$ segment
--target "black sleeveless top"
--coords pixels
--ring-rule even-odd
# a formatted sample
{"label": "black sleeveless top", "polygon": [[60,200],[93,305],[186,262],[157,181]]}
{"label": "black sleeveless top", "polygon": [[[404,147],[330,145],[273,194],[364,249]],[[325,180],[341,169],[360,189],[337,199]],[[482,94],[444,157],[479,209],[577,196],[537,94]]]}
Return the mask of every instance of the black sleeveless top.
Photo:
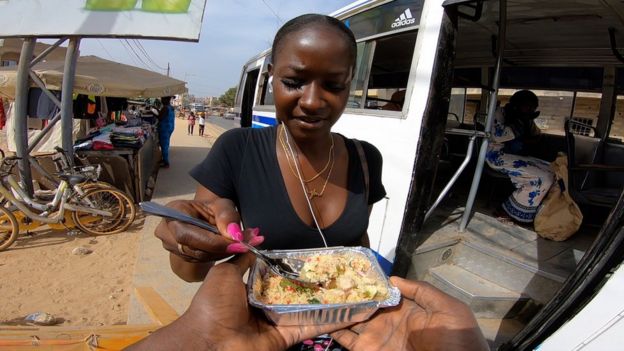
{"label": "black sleeveless top", "polygon": [[[276,153],[277,127],[243,128],[229,130],[218,138],[204,161],[190,171],[190,175],[202,185],[220,197],[231,199],[237,205],[245,228],[258,227],[265,240],[261,247],[265,249],[295,249],[323,247],[323,242],[314,224],[308,226],[300,219],[291,203],[280,171]],[[368,227],[368,204],[372,204],[382,199],[387,194],[381,181],[382,159],[380,152],[368,142],[361,142],[369,168],[369,198],[366,204],[364,178],[361,162],[353,141],[343,136],[348,152],[348,198],[343,212],[335,222],[322,230],[329,246],[357,246]]]}

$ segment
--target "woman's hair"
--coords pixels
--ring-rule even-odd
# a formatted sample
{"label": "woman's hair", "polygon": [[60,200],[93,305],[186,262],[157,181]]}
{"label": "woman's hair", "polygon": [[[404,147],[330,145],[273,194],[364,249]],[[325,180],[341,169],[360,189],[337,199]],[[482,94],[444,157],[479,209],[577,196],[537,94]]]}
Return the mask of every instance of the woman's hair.
{"label": "woman's hair", "polygon": [[277,32],[274,38],[272,46],[272,60],[275,64],[275,58],[277,53],[281,47],[283,41],[289,34],[297,32],[308,27],[317,26],[324,26],[333,29],[342,34],[349,47],[349,52],[353,67],[355,66],[355,62],[357,55],[357,49],[355,37],[351,30],[346,25],[336,18],[324,15],[316,14],[305,14],[294,18],[285,23]]}

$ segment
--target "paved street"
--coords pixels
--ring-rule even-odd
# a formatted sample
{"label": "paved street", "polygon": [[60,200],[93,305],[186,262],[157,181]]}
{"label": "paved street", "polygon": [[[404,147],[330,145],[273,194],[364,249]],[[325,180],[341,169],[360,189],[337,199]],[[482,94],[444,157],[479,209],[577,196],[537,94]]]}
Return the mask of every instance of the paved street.
{"label": "paved street", "polygon": [[240,127],[240,120],[239,118],[229,119],[223,117],[213,116],[208,116],[207,118],[207,122],[211,123],[224,129],[229,129],[233,128]]}

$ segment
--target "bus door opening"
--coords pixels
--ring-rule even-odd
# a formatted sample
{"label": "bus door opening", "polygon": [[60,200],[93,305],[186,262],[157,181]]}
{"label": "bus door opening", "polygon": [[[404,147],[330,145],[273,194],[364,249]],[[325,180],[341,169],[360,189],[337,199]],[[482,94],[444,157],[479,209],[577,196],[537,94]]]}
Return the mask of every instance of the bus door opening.
{"label": "bus door opening", "polygon": [[252,127],[252,112],[253,108],[254,98],[255,89],[259,75],[260,69],[255,69],[248,72],[245,80],[245,84],[243,92],[243,96],[241,106],[241,112],[240,119],[241,127]]}

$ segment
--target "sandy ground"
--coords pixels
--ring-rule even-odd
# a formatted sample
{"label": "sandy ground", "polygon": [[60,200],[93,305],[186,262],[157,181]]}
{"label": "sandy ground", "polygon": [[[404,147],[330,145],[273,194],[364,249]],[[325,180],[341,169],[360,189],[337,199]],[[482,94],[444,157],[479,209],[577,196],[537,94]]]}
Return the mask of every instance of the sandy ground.
{"label": "sandy ground", "polygon": [[[139,215],[129,231],[115,235],[92,237],[84,234],[70,235],[65,231],[40,230],[28,235],[21,235],[10,248],[0,253],[0,294],[2,298],[0,305],[0,325],[24,325],[24,317],[35,312],[42,311],[52,314],[63,326],[93,326],[127,324],[129,297],[132,292],[132,278],[136,262],[140,236],[145,219]],[[186,143],[185,139],[195,138],[194,143],[198,140],[207,147],[214,139],[195,136],[187,136],[185,130],[185,121],[179,120],[172,141],[172,149],[179,145],[183,148]],[[92,250],[92,254],[82,255],[72,254],[72,249],[82,245]]]}
{"label": "sandy ground", "polygon": [[[132,275],[138,243],[138,232],[142,226],[144,219],[140,217],[133,225],[131,231],[107,236],[92,237],[82,234],[71,236],[65,231],[40,230],[29,236],[23,235],[7,250],[0,253],[0,290],[4,300],[0,307],[0,323],[18,325],[23,324],[23,318],[30,313],[44,311],[53,315],[64,325],[87,325],[91,326],[125,324]],[[94,250],[90,255],[73,255],[72,250],[79,245]]]}

